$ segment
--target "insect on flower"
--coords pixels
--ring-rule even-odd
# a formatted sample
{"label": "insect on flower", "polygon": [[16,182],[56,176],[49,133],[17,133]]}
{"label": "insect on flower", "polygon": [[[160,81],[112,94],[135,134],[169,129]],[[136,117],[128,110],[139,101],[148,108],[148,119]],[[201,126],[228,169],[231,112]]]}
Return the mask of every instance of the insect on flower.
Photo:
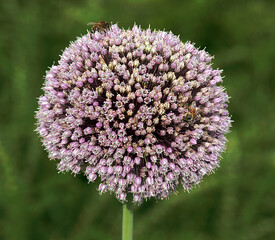
{"label": "insect on flower", "polygon": [[86,25],[92,25],[91,33],[95,33],[97,31],[104,31],[108,29],[109,29],[110,25],[108,22],[102,21],[98,21],[100,22],[90,22]]}
{"label": "insect on flower", "polygon": [[188,107],[188,112],[184,115],[183,120],[187,122],[193,122],[201,116],[199,115],[197,109],[196,111],[196,106],[195,102],[191,102],[193,103]]}

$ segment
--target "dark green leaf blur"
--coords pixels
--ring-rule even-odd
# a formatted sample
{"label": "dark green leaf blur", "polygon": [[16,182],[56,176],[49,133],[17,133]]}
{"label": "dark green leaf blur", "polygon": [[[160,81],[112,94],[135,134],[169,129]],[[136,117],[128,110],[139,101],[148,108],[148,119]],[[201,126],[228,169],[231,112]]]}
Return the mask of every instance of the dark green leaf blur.
{"label": "dark green leaf blur", "polygon": [[135,22],[143,27],[171,31],[185,41],[190,40],[215,55],[214,67],[224,69],[224,85],[231,97],[229,109],[234,121],[231,131],[228,135],[228,145],[219,169],[190,193],[185,193],[180,187],[178,193],[167,200],[157,202],[151,200],[135,208],[134,225],[134,240],[141,240],[268,240],[275,239],[275,81],[274,77],[275,49],[275,20],[274,15],[275,5],[273,0],[223,0],[106,0],[102,1],[98,0],[0,0],[0,240],[121,240],[121,223],[122,211],[121,204],[108,193],[100,196],[96,190],[98,183],[88,184],[84,176],[74,176],[70,174],[57,174],[56,162],[48,160],[47,155],[34,131],[35,127],[34,113],[37,108],[37,99],[42,93],[41,87],[44,80],[45,71],[57,61],[64,48],[79,36],[87,33],[87,22],[104,20],[115,23],[124,28],[132,27]]}

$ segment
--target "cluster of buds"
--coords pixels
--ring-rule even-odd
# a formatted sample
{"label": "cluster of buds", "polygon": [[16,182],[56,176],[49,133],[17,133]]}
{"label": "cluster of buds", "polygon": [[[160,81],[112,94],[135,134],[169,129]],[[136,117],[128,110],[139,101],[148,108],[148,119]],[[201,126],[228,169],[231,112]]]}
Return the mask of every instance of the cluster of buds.
{"label": "cluster of buds", "polygon": [[51,159],[58,159],[58,169],[62,172],[70,171],[75,174],[84,172],[89,182],[93,182],[96,178],[100,178],[99,193],[110,191],[122,202],[126,201],[128,194],[132,195],[134,202],[140,203],[145,199],[153,197],[160,199],[167,198],[172,192],[176,192],[177,187],[180,182],[184,189],[188,190],[201,181],[205,175],[211,173],[219,164],[221,153],[225,150],[226,136],[232,123],[227,108],[228,96],[222,87],[216,84],[222,82],[221,71],[211,67],[211,56],[204,50],[197,49],[190,42],[182,43],[179,38],[170,32],[143,30],[136,26],[127,30],[121,29],[115,24],[105,31],[85,35],[74,42],[64,51],[58,63],[47,72],[43,88],[44,94],[39,99],[39,108],[36,114],[38,125],[37,130]]}

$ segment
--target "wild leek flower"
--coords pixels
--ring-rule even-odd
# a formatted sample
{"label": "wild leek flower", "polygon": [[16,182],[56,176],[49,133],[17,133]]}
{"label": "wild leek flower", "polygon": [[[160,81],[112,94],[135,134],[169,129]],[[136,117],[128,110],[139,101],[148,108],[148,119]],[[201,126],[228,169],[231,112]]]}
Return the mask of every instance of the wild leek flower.
{"label": "wild leek flower", "polygon": [[175,192],[179,184],[187,191],[201,182],[204,176],[213,172],[219,165],[221,154],[224,150],[226,141],[225,135],[229,130],[231,122],[227,109],[228,96],[222,87],[218,85],[222,81],[221,70],[213,69],[211,65],[212,57],[204,50],[197,49],[191,42],[182,43],[179,38],[170,32],[143,30],[136,26],[127,30],[121,29],[116,25],[112,25],[108,30],[82,36],[65,49],[57,65],[52,66],[47,73],[43,88],[44,94],[39,99],[39,108],[36,115],[38,123],[37,130],[51,159],[58,159],[58,169],[62,172],[70,171],[75,174],[84,172],[90,183],[100,177],[99,193],[110,191],[121,201],[125,202],[128,195],[132,195],[134,202],[140,203],[145,199],[153,197],[163,199]]}

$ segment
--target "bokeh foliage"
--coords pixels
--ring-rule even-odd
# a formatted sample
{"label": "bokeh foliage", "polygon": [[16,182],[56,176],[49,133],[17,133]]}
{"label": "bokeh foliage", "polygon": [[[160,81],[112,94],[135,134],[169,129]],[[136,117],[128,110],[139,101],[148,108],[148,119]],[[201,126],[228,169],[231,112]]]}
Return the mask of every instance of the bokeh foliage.
{"label": "bokeh foliage", "polygon": [[74,177],[70,174],[58,174],[55,168],[56,164],[49,161],[37,137],[33,131],[35,127],[34,112],[37,107],[37,97],[42,94],[41,88],[45,72],[53,63],[58,61],[61,51],[78,36],[86,33],[86,22],[102,20],[117,22],[120,27],[129,28],[135,22],[145,28],[149,26],[154,29],[165,29],[181,36],[182,41],[190,40],[216,56],[214,66],[224,69],[224,83],[231,98],[229,109],[234,121],[232,131],[228,136],[229,142],[219,170],[189,194],[183,192],[179,187],[179,193],[168,200],[157,202],[150,200],[135,209],[134,239],[162,240],[168,239],[225,240],[229,239],[244,240],[275,239],[275,108],[275,81],[273,72],[275,59],[274,0],[233,0],[229,1],[209,0],[130,0],[126,1],[98,0],[46,0],[0,0],[0,7],[0,153],[0,239],[9,240],[31,240],[41,239],[66,240],[117,240],[121,238],[121,205],[114,197],[107,194],[99,196],[96,190],[96,184],[88,184],[84,176]]}

